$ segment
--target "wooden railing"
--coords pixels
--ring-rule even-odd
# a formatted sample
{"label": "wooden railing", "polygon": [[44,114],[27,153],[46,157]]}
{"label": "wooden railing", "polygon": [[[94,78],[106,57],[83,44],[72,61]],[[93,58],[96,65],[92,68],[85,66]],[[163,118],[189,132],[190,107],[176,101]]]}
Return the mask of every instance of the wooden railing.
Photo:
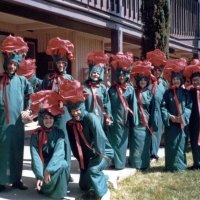
{"label": "wooden railing", "polygon": [[[200,37],[200,30],[199,26],[200,18],[200,3],[196,0],[171,0],[170,21],[170,35],[180,37],[189,37],[187,38],[196,37]],[[134,22],[140,25],[142,24],[141,19],[141,13],[140,8],[143,0],[74,0],[70,2],[76,3],[80,5],[99,10],[99,12],[104,12],[118,17],[124,19]],[[68,0],[59,0],[66,3],[70,1]]]}

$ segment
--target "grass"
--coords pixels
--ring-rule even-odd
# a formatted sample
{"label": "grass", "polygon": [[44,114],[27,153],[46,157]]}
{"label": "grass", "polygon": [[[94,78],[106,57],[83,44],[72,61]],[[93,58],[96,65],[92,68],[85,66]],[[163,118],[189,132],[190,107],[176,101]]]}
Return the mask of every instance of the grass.
{"label": "grass", "polygon": [[[124,180],[118,184],[118,190],[111,190],[111,200],[200,200],[200,191],[199,189],[200,185],[199,170],[193,171],[175,172],[177,173],[164,172],[164,159],[161,159],[157,162],[153,162],[149,171],[144,173],[138,171],[135,175]],[[188,166],[192,166],[192,159],[191,152],[187,153]]]}

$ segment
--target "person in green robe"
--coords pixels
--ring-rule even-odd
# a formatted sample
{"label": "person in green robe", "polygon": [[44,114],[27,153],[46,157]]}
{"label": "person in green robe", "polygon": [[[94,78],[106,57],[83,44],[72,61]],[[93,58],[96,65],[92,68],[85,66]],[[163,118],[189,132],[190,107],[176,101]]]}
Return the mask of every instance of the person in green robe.
{"label": "person in green robe", "polygon": [[[20,63],[25,56],[28,49],[27,45],[22,38],[18,36],[14,37],[10,35],[3,40],[2,46],[2,50],[4,57],[4,65],[3,63],[4,73],[0,73],[0,192],[5,190],[7,184],[12,184],[12,188],[16,188],[24,190],[28,188],[21,181],[22,176],[23,164],[24,136],[24,124],[22,120],[29,117],[30,111],[28,110],[29,100],[29,95],[33,92],[32,88],[30,84],[26,78],[22,76],[18,76],[16,73]],[[23,111],[25,107],[27,110]]]}
{"label": "person in green robe", "polygon": [[87,60],[89,68],[89,70],[88,79],[82,84],[85,86],[85,90],[89,95],[85,102],[85,106],[87,111],[89,112],[93,112],[99,119],[105,131],[106,127],[112,124],[112,117],[110,100],[106,86],[102,83],[104,78],[104,70],[105,66],[108,62],[108,56],[101,51],[93,51],[87,54]]}
{"label": "person in green robe", "polygon": [[78,97],[75,93],[74,97],[71,93],[69,101],[68,106],[72,119],[67,122],[66,126],[73,154],[79,163],[80,169],[80,174],[79,185],[82,190],[87,191],[94,192],[95,196],[103,200],[110,199],[110,193],[107,184],[108,177],[104,175],[103,171],[109,164],[113,157],[113,150],[107,138],[103,129],[100,121],[94,113],[90,113],[86,111],[84,102],[86,94],[82,92],[83,94]]}
{"label": "person in green robe", "polygon": [[176,171],[182,171],[187,168],[186,151],[187,147],[188,129],[189,121],[192,107],[192,103],[191,98],[188,91],[182,87],[183,83],[184,83],[182,71],[183,71],[185,66],[182,64],[184,60],[179,59],[169,60],[165,66],[164,71],[164,75],[171,85],[169,89],[165,93],[162,100],[161,105],[161,111],[162,117],[165,127],[164,133],[165,139],[165,170],[173,172]]}
{"label": "person in green robe", "polygon": [[46,109],[39,111],[38,120],[40,127],[33,131],[30,142],[30,147],[32,162],[32,169],[34,173],[37,180],[36,183],[36,188],[39,192],[48,196],[52,198],[64,198],[67,194],[68,183],[69,171],[69,166],[66,157],[67,154],[66,149],[66,145],[64,132],[60,129],[54,126],[55,116],[50,112]]}
{"label": "person in green robe", "polygon": [[157,111],[157,118],[159,119],[155,120],[158,122],[157,127],[158,128],[157,131],[154,131],[153,134],[154,135],[156,139],[152,139],[151,148],[151,159],[155,159],[157,160],[159,159],[158,152],[159,149],[162,136],[164,127],[162,120],[160,106],[163,96],[168,86],[167,82],[163,79],[163,70],[164,66],[166,63],[166,54],[158,49],[153,50],[155,51],[151,51],[147,53],[147,58],[152,64],[154,66],[152,70],[152,73],[155,79],[151,85],[150,83],[150,89],[151,89],[155,99],[155,108]]}
{"label": "person in green robe", "polygon": [[155,137],[152,132],[157,129],[157,124],[155,120],[157,113],[155,109],[155,100],[153,95],[151,91],[148,87],[150,81],[151,71],[151,67],[152,69],[151,63],[147,62],[138,61],[134,63],[132,73],[133,77],[135,77],[136,88],[135,89],[138,106],[138,122],[136,126],[134,126],[130,132],[129,142],[130,146],[130,166],[137,169],[143,170],[147,170],[150,166],[150,152],[151,142]]}
{"label": "person in green robe", "polygon": [[[61,39],[59,37],[53,38],[48,42],[48,44],[46,52],[47,54],[52,56],[54,65],[54,71],[51,73],[49,73],[44,77],[41,90],[51,90],[56,91],[59,95],[59,90],[61,82],[62,84],[63,79],[72,80],[73,80],[73,77],[69,74],[66,73],[68,62],[73,60],[74,58],[73,54],[74,48],[74,46],[70,41]],[[67,144],[70,148],[70,145],[67,132],[66,127],[65,125],[67,121],[71,119],[71,117],[68,110],[66,106],[64,106],[65,113],[62,115],[57,116],[55,123],[55,127],[56,126],[64,131]],[[71,167],[71,151],[69,147],[68,150],[68,155],[67,157],[69,166]],[[73,181],[73,179],[70,175],[70,181]]]}
{"label": "person in green robe", "polygon": [[189,92],[191,96],[192,100],[192,109],[190,118],[189,123],[189,130],[190,142],[192,151],[193,161],[193,165],[188,168],[191,170],[193,170],[200,169],[200,61],[195,59],[191,62],[191,65],[187,67],[184,73],[188,79],[189,79],[192,84],[192,86],[194,87],[190,88]]}
{"label": "person in green robe", "polygon": [[124,54],[120,53],[115,54],[117,55],[112,55],[111,61],[111,65],[113,69],[114,75],[114,83],[108,91],[111,103],[111,107],[113,119],[113,124],[109,127],[109,131],[107,136],[114,150],[113,167],[116,169],[121,169],[125,168],[126,162],[126,155],[128,143],[128,139],[130,126],[136,125],[135,124],[137,113],[137,101],[134,88],[129,82],[130,80],[130,74],[132,67],[133,59],[132,54],[128,53]]}

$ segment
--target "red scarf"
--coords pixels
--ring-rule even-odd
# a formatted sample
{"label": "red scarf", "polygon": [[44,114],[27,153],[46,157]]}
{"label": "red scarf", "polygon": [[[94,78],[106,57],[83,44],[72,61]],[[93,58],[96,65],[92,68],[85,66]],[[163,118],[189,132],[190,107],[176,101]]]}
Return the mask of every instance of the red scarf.
{"label": "red scarf", "polygon": [[75,137],[76,143],[77,148],[79,156],[80,164],[81,169],[85,169],[84,159],[82,149],[80,142],[80,138],[78,137],[81,137],[85,145],[91,150],[95,153],[107,160],[109,160],[108,158],[104,156],[100,153],[94,149],[92,147],[88,142],[84,135],[83,130],[82,124],[79,122],[81,121],[72,120],[68,121],[68,123],[70,126],[73,126],[73,132]]}
{"label": "red scarf", "polygon": [[0,83],[0,91],[3,87],[3,92],[5,104],[6,114],[6,123],[9,124],[9,120],[10,122],[9,117],[10,119],[9,114],[8,102],[7,95],[6,86],[10,83],[10,79],[7,74],[3,73],[0,73],[0,77],[2,77]]}
{"label": "red scarf", "polygon": [[103,114],[106,119],[110,119],[109,115],[107,114],[103,106],[103,104],[100,98],[96,92],[96,88],[99,88],[100,86],[100,84],[95,84],[90,82],[89,85],[91,89],[93,98],[93,109],[96,115],[99,116],[97,105],[98,102],[98,106],[99,104],[101,110]]}
{"label": "red scarf", "polygon": [[173,92],[174,94],[174,98],[176,106],[178,113],[178,114],[180,117],[180,121],[181,129],[184,130],[184,126],[182,116],[182,112],[180,104],[178,98],[176,94],[176,87],[172,87]]}
{"label": "red scarf", "polygon": [[138,96],[138,100],[139,108],[141,112],[142,122],[142,126],[147,128],[152,135],[153,135],[153,133],[150,127],[149,127],[145,112],[144,110],[142,98],[142,92],[145,90],[141,89],[139,89],[137,90]]}
{"label": "red scarf", "polygon": [[34,134],[38,134],[38,147],[39,155],[42,161],[43,165],[44,165],[43,149],[43,145],[44,145],[46,144],[48,139],[47,134],[53,129],[44,130],[46,129],[41,128],[37,128],[34,132]]}
{"label": "red scarf", "polygon": [[47,79],[52,80],[53,80],[52,89],[50,90],[56,91],[57,87],[56,89],[56,84],[58,87],[58,94],[59,92],[59,86],[63,78],[63,76],[62,75],[57,73],[58,72],[55,72]]}
{"label": "red scarf", "polygon": [[134,115],[133,111],[130,109],[128,104],[123,94],[123,90],[124,92],[127,88],[127,84],[117,84],[116,82],[115,86],[119,97],[123,106],[124,110],[124,114],[122,119],[122,123],[124,124],[125,118],[127,114],[128,110],[130,112],[132,116]]}

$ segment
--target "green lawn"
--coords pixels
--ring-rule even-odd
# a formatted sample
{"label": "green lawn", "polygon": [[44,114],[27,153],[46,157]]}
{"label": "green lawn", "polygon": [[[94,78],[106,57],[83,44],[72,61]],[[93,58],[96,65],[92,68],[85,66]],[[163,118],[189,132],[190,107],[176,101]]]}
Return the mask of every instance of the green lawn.
{"label": "green lawn", "polygon": [[[111,190],[111,200],[200,200],[200,170],[192,171],[188,171],[183,172],[175,173],[164,172],[164,159],[161,159],[157,162],[153,162],[151,165],[151,169],[147,172],[143,173],[138,171],[135,175],[123,181],[118,184],[118,190]],[[192,160],[191,153],[187,153],[188,162],[188,166],[192,165]]]}

